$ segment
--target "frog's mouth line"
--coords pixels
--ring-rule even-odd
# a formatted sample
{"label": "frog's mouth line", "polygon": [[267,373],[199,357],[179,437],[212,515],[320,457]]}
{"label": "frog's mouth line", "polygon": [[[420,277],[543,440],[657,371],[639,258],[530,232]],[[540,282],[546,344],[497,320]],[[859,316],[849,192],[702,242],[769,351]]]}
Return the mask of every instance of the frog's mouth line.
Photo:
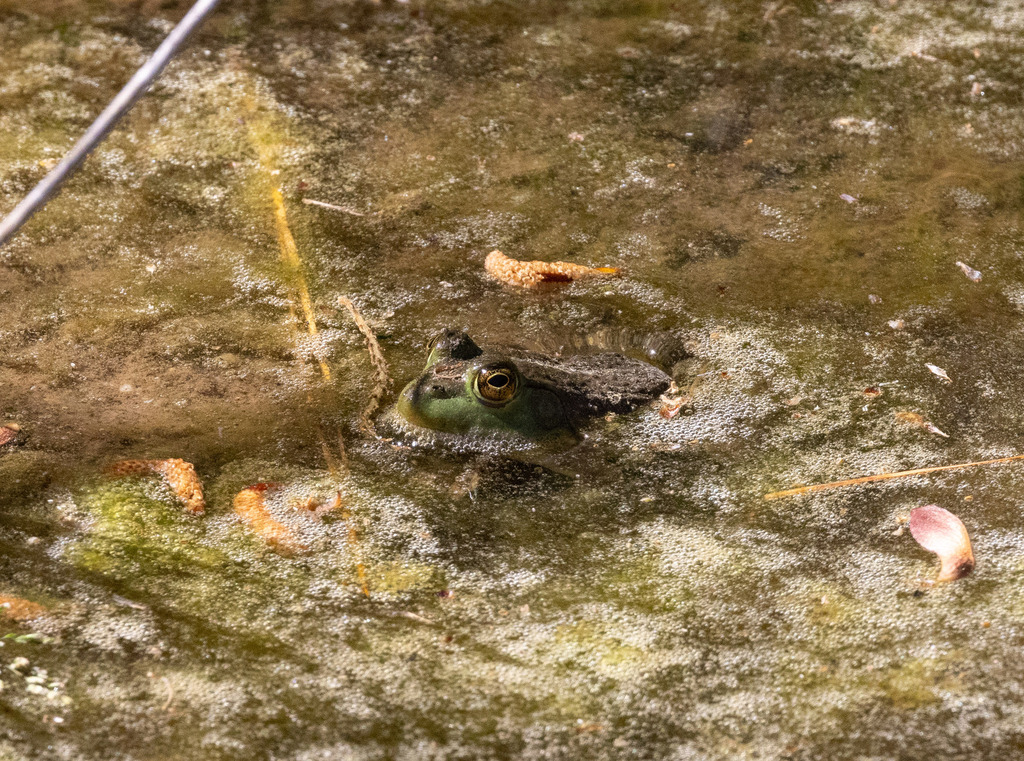
{"label": "frog's mouth line", "polygon": [[486,452],[510,452],[525,451],[537,448],[541,443],[514,431],[498,431],[463,433],[446,432],[418,424],[408,419],[395,404],[387,408],[377,419],[378,430],[395,439],[395,443],[419,450],[438,449],[456,454],[462,454]]}

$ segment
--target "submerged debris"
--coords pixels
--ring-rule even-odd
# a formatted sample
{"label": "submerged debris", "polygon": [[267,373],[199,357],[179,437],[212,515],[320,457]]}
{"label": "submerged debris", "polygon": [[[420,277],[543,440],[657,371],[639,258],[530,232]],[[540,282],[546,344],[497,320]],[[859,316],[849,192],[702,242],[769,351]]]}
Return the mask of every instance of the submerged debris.
{"label": "submerged debris", "polygon": [[982,279],[982,273],[961,261],[957,261],[956,264],[971,281],[976,282],[980,282]]}
{"label": "submerged debris", "polygon": [[917,413],[906,411],[899,411],[894,414],[897,419],[908,424],[923,428],[928,431],[946,438],[950,438],[947,434],[934,425],[931,421],[927,421],[923,416]]}
{"label": "submerged debris", "polygon": [[246,488],[239,492],[233,500],[234,510],[248,527],[262,539],[272,549],[280,555],[291,556],[308,548],[300,543],[293,530],[273,517],[266,505],[265,493],[277,486],[276,484],[260,483]]}
{"label": "submerged debris", "polygon": [[489,275],[505,284],[534,289],[543,283],[565,283],[586,278],[619,276],[619,268],[607,267],[593,268],[563,261],[549,262],[516,260],[508,257],[498,250],[493,250],[485,259],[485,269]]}
{"label": "submerged debris", "polygon": [[940,583],[955,580],[970,573],[974,568],[975,562],[969,536],[965,526],[957,516],[935,504],[912,509],[910,516],[910,531],[915,540],[925,549],[937,554],[941,562],[940,572],[935,581]]}
{"label": "submerged debris", "polygon": [[162,476],[167,484],[184,503],[187,511],[193,514],[202,514],[205,510],[205,504],[202,485],[192,464],[181,459],[173,458],[158,460],[127,460],[116,462],[105,469],[106,475],[114,477],[127,477],[156,474]]}

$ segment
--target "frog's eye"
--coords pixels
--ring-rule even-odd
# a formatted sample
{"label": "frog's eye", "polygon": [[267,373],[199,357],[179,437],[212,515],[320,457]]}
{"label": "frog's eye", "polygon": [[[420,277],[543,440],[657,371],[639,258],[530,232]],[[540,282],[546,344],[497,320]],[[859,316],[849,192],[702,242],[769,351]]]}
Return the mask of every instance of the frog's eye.
{"label": "frog's eye", "polygon": [[487,402],[499,404],[509,401],[516,393],[518,386],[518,376],[512,368],[503,366],[482,368],[476,376],[476,389],[481,398]]}

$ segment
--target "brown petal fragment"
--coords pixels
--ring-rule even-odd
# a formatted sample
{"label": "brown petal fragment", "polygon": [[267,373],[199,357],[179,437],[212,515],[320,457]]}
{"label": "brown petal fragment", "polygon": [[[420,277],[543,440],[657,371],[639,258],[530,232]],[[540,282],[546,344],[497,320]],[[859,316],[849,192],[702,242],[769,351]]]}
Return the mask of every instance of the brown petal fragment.
{"label": "brown petal fragment", "polygon": [[205,510],[205,504],[201,482],[198,477],[192,464],[181,459],[173,458],[161,460],[127,460],[114,463],[104,470],[107,475],[115,477],[125,477],[154,474],[162,476],[167,484],[184,503],[189,513],[202,514]]}
{"label": "brown petal fragment", "polygon": [[46,613],[46,609],[42,605],[17,597],[0,595],[0,614],[14,621],[21,622],[28,621],[39,617]]}
{"label": "brown petal fragment", "polygon": [[970,573],[974,567],[975,563],[968,532],[959,518],[950,512],[936,505],[928,505],[911,510],[909,526],[912,536],[925,549],[937,554],[941,562],[941,567],[936,582],[943,582],[955,580]]}
{"label": "brown petal fragment", "polygon": [[503,283],[528,288],[535,288],[544,283],[552,283],[569,282],[580,279],[596,277],[610,277],[619,275],[619,269],[609,267],[593,268],[567,262],[519,261],[506,256],[499,249],[489,253],[485,260],[485,269],[488,274]]}
{"label": "brown petal fragment", "polygon": [[280,555],[289,556],[306,549],[297,539],[291,529],[273,517],[265,504],[265,492],[274,486],[273,484],[258,484],[244,489],[237,494],[233,501],[234,510],[248,527],[262,539],[272,549]]}

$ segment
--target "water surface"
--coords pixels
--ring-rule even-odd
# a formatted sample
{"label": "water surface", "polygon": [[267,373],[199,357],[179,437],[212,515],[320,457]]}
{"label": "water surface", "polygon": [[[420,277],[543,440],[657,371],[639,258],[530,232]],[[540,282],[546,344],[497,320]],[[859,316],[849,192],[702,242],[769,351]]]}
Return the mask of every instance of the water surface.
{"label": "water surface", "polygon": [[[0,417],[25,429],[26,445],[0,453],[0,593],[45,605],[46,616],[4,630],[45,641],[3,641],[0,756],[16,759],[470,759],[503,758],[849,759],[1011,757],[1022,750],[1022,467],[965,470],[766,502],[763,494],[795,485],[1022,453],[1024,190],[1024,11],[1017,2],[471,2],[227,3],[63,192],[0,255]],[[557,460],[399,448],[359,431],[358,418],[373,385],[364,341],[337,297],[350,297],[374,329],[398,389],[422,367],[425,342],[443,326],[468,328],[478,341],[554,346],[613,329],[678,335],[695,355],[676,368],[693,408],[669,421],[650,408],[592,426],[586,446]],[[184,4],[8,1],[0,5],[0,211],[6,211],[41,178],[184,11]],[[926,588],[938,565],[903,529],[910,508],[935,502],[960,515],[972,535],[977,572],[947,587]],[[508,255],[623,268],[625,277],[532,294],[488,281],[482,259],[496,247]],[[104,480],[101,470],[116,459],[170,457],[193,462],[206,488],[208,513],[190,517],[157,480]],[[239,489],[266,480],[287,484],[270,504],[310,548],[294,558],[274,554],[231,510]],[[302,270],[282,264],[270,195],[280,185]],[[341,483],[345,508],[315,520],[291,509],[310,494],[329,494]],[[297,291],[306,282],[319,334],[308,337]],[[898,412],[917,412],[949,437],[901,422]],[[306,198],[346,207],[347,213],[301,203]],[[983,273],[973,283],[956,262]]]}

